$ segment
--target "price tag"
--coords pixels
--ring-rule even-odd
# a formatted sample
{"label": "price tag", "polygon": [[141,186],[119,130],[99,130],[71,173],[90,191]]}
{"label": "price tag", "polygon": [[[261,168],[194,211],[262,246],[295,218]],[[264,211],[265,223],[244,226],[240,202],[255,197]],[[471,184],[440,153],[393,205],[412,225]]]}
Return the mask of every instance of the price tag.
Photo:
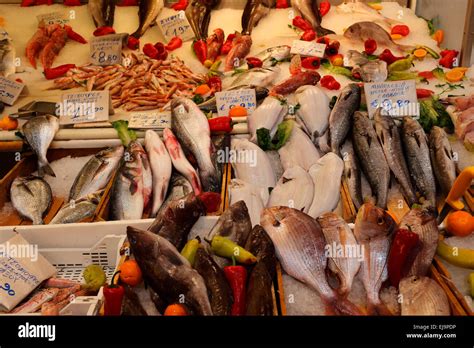
{"label": "price tag", "polygon": [[164,36],[167,41],[170,41],[172,37],[178,36],[184,41],[190,40],[194,38],[194,34],[187,18],[184,11],[179,11],[178,13],[169,17],[163,18],[158,21],[159,25]]}
{"label": "price tag", "polygon": [[94,65],[106,66],[107,65],[121,64],[122,58],[122,54],[123,34],[113,34],[99,37],[95,37],[91,39],[90,44],[90,62]]}
{"label": "price tag", "polygon": [[25,85],[21,83],[14,81],[8,79],[0,76],[0,101],[8,105],[13,105],[16,101],[25,87]]}
{"label": "price tag", "polygon": [[151,111],[153,112],[136,112],[131,114],[129,121],[129,128],[142,129],[163,129],[167,127],[170,128],[171,126],[171,112],[168,111],[162,112]]}
{"label": "price tag", "polygon": [[215,93],[217,106],[218,116],[226,116],[229,114],[229,110],[236,106],[241,106],[247,109],[248,114],[251,114],[255,109],[257,104],[256,100],[256,96],[255,89],[238,89],[240,90],[235,90],[220,92]]}
{"label": "price tag", "polygon": [[313,41],[294,40],[292,44],[290,53],[295,54],[299,54],[303,56],[309,56],[323,58],[325,53],[326,45],[324,44],[317,43]]}
{"label": "price tag", "polygon": [[382,107],[384,111],[384,114],[389,115],[394,117],[411,116],[419,117],[420,113],[420,109],[416,93],[416,80],[406,80],[404,81],[399,81],[376,83],[365,83],[364,88],[369,115],[371,118],[378,107]]}
{"label": "price tag", "polygon": [[56,105],[57,109],[56,114],[60,116],[60,125],[105,121],[108,121],[110,115],[114,114],[109,91],[105,91],[93,91],[89,92],[67,93],[62,95],[61,103]]}
{"label": "price tag", "polygon": [[42,22],[46,25],[58,24],[63,25],[69,22],[69,21],[63,13],[59,12],[53,12],[51,13],[41,14],[37,16],[37,19],[39,23],[43,23]]}

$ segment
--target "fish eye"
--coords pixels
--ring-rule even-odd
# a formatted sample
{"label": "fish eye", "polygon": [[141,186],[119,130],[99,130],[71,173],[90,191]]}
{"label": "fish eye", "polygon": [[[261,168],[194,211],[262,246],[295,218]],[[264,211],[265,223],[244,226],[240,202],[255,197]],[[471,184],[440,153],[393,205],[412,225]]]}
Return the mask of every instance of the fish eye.
{"label": "fish eye", "polygon": [[385,221],[384,221],[383,217],[378,217],[377,220],[377,224],[379,225],[383,225]]}

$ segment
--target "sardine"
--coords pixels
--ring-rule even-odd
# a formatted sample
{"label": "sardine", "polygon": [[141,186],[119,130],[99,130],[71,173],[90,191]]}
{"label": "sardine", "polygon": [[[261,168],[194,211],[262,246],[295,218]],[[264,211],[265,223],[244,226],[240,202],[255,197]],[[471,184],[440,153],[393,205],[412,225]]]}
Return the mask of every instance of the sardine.
{"label": "sardine", "polygon": [[244,86],[267,87],[274,82],[276,77],[280,71],[280,67],[267,67],[263,68],[253,68],[240,73],[237,76],[231,83],[230,89],[239,87],[240,86]]}
{"label": "sardine", "polygon": [[364,112],[356,112],[354,115],[353,140],[353,145],[356,153],[360,161],[363,171],[369,182],[372,189],[376,196],[376,205],[382,208],[386,208],[387,204],[389,186],[390,182],[390,168],[384,155],[384,151],[377,138],[376,132],[373,126],[372,122]]}
{"label": "sardine", "polygon": [[246,35],[250,35],[254,27],[257,26],[258,22],[269,13],[271,9],[275,4],[275,0],[247,0],[247,2],[243,12],[241,21],[242,27],[242,33]]}
{"label": "sardine", "polygon": [[319,10],[318,1],[314,0],[291,0],[291,7],[300,13],[303,18],[310,22],[310,23],[318,34],[318,37],[325,36],[330,34],[334,34],[334,32],[321,26],[322,19]]}
{"label": "sardine", "polygon": [[158,235],[129,226],[127,229],[127,236],[130,243],[131,250],[143,274],[144,279],[157,294],[167,303],[177,303],[184,300],[185,304],[191,308],[196,315],[212,315],[212,309],[208,298],[206,285],[203,278],[193,269],[189,263],[168,240]]}
{"label": "sardine", "polygon": [[62,207],[50,222],[49,224],[63,224],[74,223],[79,222],[86,218],[93,217],[100,199],[100,195],[91,194],[89,197],[84,197],[75,201],[72,201]]}
{"label": "sardine", "polygon": [[158,16],[164,7],[164,0],[139,0],[139,10],[138,14],[139,18],[139,25],[136,31],[131,35],[138,39],[145,34],[149,27],[156,25],[156,21]]}
{"label": "sardine", "polygon": [[[237,86],[231,87],[225,91],[235,90],[246,89],[255,89],[256,99],[258,103],[265,99],[269,95],[269,90],[264,87],[255,86],[251,85],[241,85]],[[212,113],[217,113],[217,108],[216,99],[215,95],[214,95],[202,103],[198,104],[199,109],[205,113],[214,112]]]}
{"label": "sardine", "polygon": [[247,117],[247,120],[249,132],[251,134],[250,141],[257,143],[257,130],[263,128],[267,129],[270,133],[271,138],[275,135],[278,126],[282,121],[284,117],[287,113],[288,108],[278,99],[269,95],[253,112],[252,114]]}
{"label": "sardine", "polygon": [[456,163],[455,165],[453,150],[445,132],[442,128],[434,126],[431,130],[429,140],[431,162],[433,167],[434,173],[444,195],[448,195],[456,179]]}
{"label": "sardine", "polygon": [[276,273],[276,261],[275,248],[271,239],[269,236],[261,226],[257,224],[258,225],[254,226],[248,237],[244,248],[255,256],[257,257],[258,262],[264,264],[272,280]]}
{"label": "sardine", "polygon": [[292,93],[302,86],[309,85],[315,85],[320,81],[321,76],[315,71],[308,70],[306,71],[300,72],[291,76],[287,79],[274,86],[270,91],[270,95],[275,95],[273,96],[282,95],[287,95]]}
{"label": "sardine", "polygon": [[113,27],[116,2],[116,0],[92,0],[88,2],[88,8],[93,20],[96,27],[101,27],[106,26]]}
{"label": "sardine", "polygon": [[76,177],[69,194],[69,201],[83,198],[91,194],[104,189],[112,177],[119,165],[124,152],[123,146],[118,146],[113,148],[109,148],[102,150],[93,156],[83,167]]}
{"label": "sardine", "polygon": [[358,158],[355,153],[352,143],[351,139],[346,139],[346,140],[341,149],[341,153],[344,163],[344,178],[346,179],[350,195],[353,203],[357,210],[363,203],[362,190],[361,171]]}
{"label": "sardine", "polygon": [[268,189],[256,186],[239,179],[232,179],[228,187],[230,199],[230,206],[239,201],[244,201],[248,209],[249,214],[252,225],[253,226],[257,225],[260,220],[260,213],[265,206],[268,200],[269,196]]}
{"label": "sardine", "polygon": [[210,136],[210,130],[208,120],[201,110],[197,106],[194,102],[186,98],[176,98],[171,102],[172,112],[172,118],[171,122],[173,131],[183,144],[195,157],[198,165],[199,171],[200,181],[203,187],[206,192],[219,192],[220,188],[220,184],[216,169],[211,158],[214,151]]}
{"label": "sardine", "polygon": [[243,35],[237,34],[237,36],[234,40],[233,45],[226,58],[225,62],[224,71],[230,71],[240,67],[243,63],[245,57],[249,54],[252,44],[252,39],[250,35]]}
{"label": "sardine", "polygon": [[281,45],[279,46],[271,47],[264,50],[258,53],[255,57],[259,58],[262,62],[262,67],[267,68],[276,66],[278,63],[289,60],[291,57],[291,47],[287,45]]}
{"label": "sardine", "polygon": [[264,263],[258,261],[250,273],[246,295],[246,315],[251,316],[272,316],[273,312],[272,279]]}
{"label": "sardine", "polygon": [[297,111],[297,117],[301,119],[313,142],[325,133],[329,125],[329,116],[331,111],[329,107],[329,99],[323,90],[316,86],[303,86],[297,89],[295,93],[296,100],[299,105],[299,109]]}
{"label": "sardine", "polygon": [[40,177],[32,176],[26,177],[17,177],[13,182],[10,189],[10,198],[13,206],[18,212],[22,216],[32,221],[33,225],[43,224],[43,216],[49,209],[53,200],[52,191],[48,183]]}
{"label": "sardine", "polygon": [[55,177],[55,175],[48,162],[46,155],[48,149],[56,134],[59,129],[59,121],[57,117],[50,115],[44,115],[40,116],[37,116],[27,121],[22,127],[22,131],[28,143],[36,154],[38,158],[38,170],[39,176],[43,176],[46,174]]}
{"label": "sardine", "polygon": [[294,125],[290,136],[287,142],[278,150],[283,168],[286,170],[298,165],[307,171],[321,158],[319,152],[305,132],[296,125]]}
{"label": "sardine", "polygon": [[399,292],[402,299],[401,304],[401,315],[414,316],[430,315],[435,316],[448,316],[451,314],[449,301],[446,294],[441,286],[436,283],[433,279],[426,277],[419,277],[413,276],[401,280],[399,287]]}
{"label": "sardine", "polygon": [[15,56],[16,52],[14,47],[11,42],[12,41],[7,33],[4,29],[0,27],[0,76],[7,77],[13,74],[15,74],[16,70],[15,63]]}

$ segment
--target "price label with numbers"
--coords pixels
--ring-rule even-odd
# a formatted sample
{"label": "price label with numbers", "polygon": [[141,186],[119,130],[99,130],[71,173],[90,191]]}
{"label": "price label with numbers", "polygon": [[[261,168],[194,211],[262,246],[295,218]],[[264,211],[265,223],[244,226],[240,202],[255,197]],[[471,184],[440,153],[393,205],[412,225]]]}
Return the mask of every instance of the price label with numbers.
{"label": "price label with numbers", "polygon": [[113,34],[99,37],[95,37],[91,39],[90,44],[90,62],[94,65],[106,66],[107,65],[121,64],[122,60],[122,54],[123,34]]}
{"label": "price label with numbers", "polygon": [[246,108],[248,114],[251,114],[256,107],[256,96],[255,89],[238,89],[240,90],[235,90],[220,92],[215,93],[218,115],[221,116],[226,116],[229,114],[229,110],[236,106],[241,106]]}
{"label": "price label with numbers", "polygon": [[58,24],[63,25],[69,22],[69,21],[63,13],[59,12],[53,12],[51,13],[41,14],[37,16],[38,23],[43,23],[46,25]]}
{"label": "price label with numbers", "polygon": [[171,112],[167,111],[163,112],[149,111],[151,112],[136,112],[131,114],[129,121],[129,128],[140,129],[162,129],[171,127]]}
{"label": "price label with numbers", "polygon": [[60,125],[69,124],[87,123],[91,122],[108,121],[109,115],[114,114],[109,91],[93,91],[89,92],[66,93],[62,95],[61,103],[57,105],[57,113],[60,117]]}
{"label": "price label with numbers", "polygon": [[0,101],[8,105],[13,105],[20,95],[25,86],[24,84],[14,81],[8,79],[0,76]]}
{"label": "price label with numbers", "polygon": [[394,117],[411,116],[419,117],[420,111],[416,93],[416,80],[406,80],[404,81],[397,81],[377,83],[365,83],[364,88],[369,115],[371,118],[379,106],[382,107],[385,115],[389,115]]}
{"label": "price label with numbers", "polygon": [[294,40],[291,47],[291,54],[299,54],[303,56],[309,56],[323,58],[325,53],[326,45],[324,44],[317,43],[313,41]]}
{"label": "price label with numbers", "polygon": [[167,41],[171,40],[173,37],[178,36],[184,41],[190,40],[194,38],[194,33],[187,19],[184,11],[179,11],[178,13],[169,17],[163,18],[158,21],[161,30]]}

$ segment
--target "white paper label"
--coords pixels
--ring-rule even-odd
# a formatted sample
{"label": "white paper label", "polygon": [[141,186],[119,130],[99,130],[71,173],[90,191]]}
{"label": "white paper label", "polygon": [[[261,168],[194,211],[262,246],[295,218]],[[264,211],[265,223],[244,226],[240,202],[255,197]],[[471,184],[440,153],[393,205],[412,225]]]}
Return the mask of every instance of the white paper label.
{"label": "white paper label", "polygon": [[158,21],[159,25],[164,36],[167,41],[170,41],[173,37],[178,36],[184,41],[190,40],[194,38],[194,33],[187,19],[184,11],[179,11],[178,13],[169,17],[163,18]]}
{"label": "white paper label", "polygon": [[90,62],[94,65],[106,66],[107,65],[121,64],[122,58],[122,50],[123,34],[113,34],[99,37],[95,37],[91,39],[90,44]]}
{"label": "white paper label", "polygon": [[416,93],[416,80],[406,80],[404,81],[399,81],[376,83],[365,83],[364,87],[369,115],[371,118],[378,107],[382,107],[385,112],[383,113],[394,117],[410,116],[419,117],[420,113],[420,109]]}
{"label": "white paper label", "polygon": [[8,105],[13,105],[20,95],[25,86],[24,84],[14,81],[8,79],[0,76],[0,101]]}
{"label": "white paper label", "polygon": [[299,54],[303,56],[309,56],[323,58],[325,53],[326,45],[324,44],[317,43],[313,41],[294,40],[292,44],[290,53],[295,54]]}
{"label": "white paper label", "polygon": [[219,92],[215,93],[217,106],[218,116],[228,116],[229,110],[236,106],[241,106],[246,108],[248,114],[251,114],[256,107],[256,96],[255,89],[241,89],[237,90]]}
{"label": "white paper label", "polygon": [[171,126],[171,112],[160,112],[152,111],[150,112],[135,112],[131,114],[129,121],[129,128],[142,129],[163,129],[167,127],[170,128]]}
{"label": "white paper label", "polygon": [[59,12],[53,12],[51,13],[41,14],[37,16],[37,19],[39,23],[43,22],[46,25],[60,24],[63,25],[69,22],[69,21],[63,13]]}
{"label": "white paper label", "polygon": [[83,92],[62,94],[61,103],[57,105],[58,110],[57,110],[56,114],[60,115],[60,124],[74,124],[91,122],[108,121],[109,117],[109,114],[113,114],[113,108],[111,104],[111,99],[108,91],[93,91],[89,92]]}

